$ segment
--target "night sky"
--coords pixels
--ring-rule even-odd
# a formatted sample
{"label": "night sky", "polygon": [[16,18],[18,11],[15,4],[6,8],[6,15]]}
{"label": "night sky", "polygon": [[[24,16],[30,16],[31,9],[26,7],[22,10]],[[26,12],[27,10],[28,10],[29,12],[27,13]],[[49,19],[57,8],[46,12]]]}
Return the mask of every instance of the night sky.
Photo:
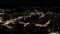
{"label": "night sky", "polygon": [[36,0],[32,1],[23,1],[11,0],[5,0],[7,1],[3,0],[0,0],[0,6],[9,7],[7,6],[11,7],[10,6],[14,7],[27,6],[60,6],[60,2],[58,1],[53,0],[55,1],[44,0],[46,1],[41,0],[43,1],[34,1]]}
{"label": "night sky", "polygon": [[[54,8],[53,9],[50,7],[58,7],[59,9],[60,3],[60,2],[55,0],[54,1],[52,0],[53,1],[46,0],[42,1],[44,0],[40,1],[35,1],[37,0],[31,1],[25,1],[21,0],[23,1],[19,0],[21,1],[13,0],[0,0],[0,8],[18,8],[20,11],[19,7],[49,7],[50,10],[51,8],[51,12]],[[59,10],[60,12],[60,9]],[[56,11],[56,10],[55,9],[55,11]]]}

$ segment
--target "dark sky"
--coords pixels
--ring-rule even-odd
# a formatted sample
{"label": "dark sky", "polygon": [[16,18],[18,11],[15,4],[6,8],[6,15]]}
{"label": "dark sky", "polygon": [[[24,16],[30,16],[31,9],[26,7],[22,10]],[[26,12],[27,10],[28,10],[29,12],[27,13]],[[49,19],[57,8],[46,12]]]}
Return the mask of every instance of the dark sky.
{"label": "dark sky", "polygon": [[13,7],[26,6],[60,6],[60,2],[58,1],[53,0],[55,1],[48,1],[50,0],[46,1],[48,0],[42,1],[22,1],[10,0],[5,0],[7,1],[3,0],[0,0],[0,8],[2,6],[3,7],[7,7],[12,6]]}
{"label": "dark sky", "polygon": [[[48,0],[40,1],[22,1],[10,0],[5,0],[7,1],[3,0],[0,0],[0,8],[14,8],[25,7],[60,7],[60,2],[55,0],[53,1],[48,1],[50,0],[46,1]],[[50,8],[50,9],[51,9],[52,8]],[[20,10],[20,9],[19,8],[19,10]]]}

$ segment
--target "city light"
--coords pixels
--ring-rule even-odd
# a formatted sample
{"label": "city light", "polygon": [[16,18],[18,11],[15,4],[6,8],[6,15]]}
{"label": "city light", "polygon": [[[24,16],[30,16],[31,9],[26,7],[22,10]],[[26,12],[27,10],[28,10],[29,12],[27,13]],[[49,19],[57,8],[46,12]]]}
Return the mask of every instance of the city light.
{"label": "city light", "polygon": [[[49,34],[59,34],[59,31],[60,29],[59,29],[60,27],[59,26],[60,25],[60,20],[59,19],[60,19],[60,16],[58,15],[58,13],[54,13],[50,11],[47,11],[46,12],[42,10],[41,12],[40,10],[30,10],[28,9],[27,11],[25,10],[25,11],[22,11],[20,12],[20,10],[18,11],[18,10],[16,10],[17,12],[15,12],[15,10],[11,10],[11,9],[8,10],[7,8],[6,10],[3,9],[4,10],[0,9],[1,13],[0,13],[0,26],[1,28],[0,29],[4,29],[5,26],[7,28],[10,29],[10,31],[14,30],[16,32],[14,29],[15,29],[20,32],[23,30],[23,32],[29,32],[30,33],[30,32],[39,32],[39,33],[44,33],[45,32],[45,33],[49,33]],[[5,12],[5,11],[8,11],[8,12]],[[2,11],[4,11],[3,13]],[[58,31],[57,33],[56,31]],[[10,11],[11,11],[11,14]],[[58,17],[56,18],[56,17]],[[13,29],[11,30],[11,29]],[[2,10],[2,11],[1,11]],[[6,29],[5,29],[6,30]]]}
{"label": "city light", "polygon": [[60,34],[59,32],[52,32],[49,34]]}
{"label": "city light", "polygon": [[49,34],[58,34],[54,32],[52,33]]}

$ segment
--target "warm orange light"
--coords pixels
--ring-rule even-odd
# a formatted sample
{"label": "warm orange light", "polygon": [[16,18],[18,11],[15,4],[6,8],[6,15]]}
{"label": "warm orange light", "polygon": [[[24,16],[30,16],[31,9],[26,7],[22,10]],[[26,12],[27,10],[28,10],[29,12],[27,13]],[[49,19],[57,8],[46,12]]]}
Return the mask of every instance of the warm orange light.
{"label": "warm orange light", "polygon": [[20,24],[24,24],[24,27],[30,24],[30,22],[24,23],[26,22],[19,22]]}
{"label": "warm orange light", "polygon": [[35,26],[45,27],[51,22],[51,18],[49,21],[42,25],[43,24],[36,24],[35,22]]}
{"label": "warm orange light", "polygon": [[51,19],[42,26],[45,27],[51,22],[51,21]]}

